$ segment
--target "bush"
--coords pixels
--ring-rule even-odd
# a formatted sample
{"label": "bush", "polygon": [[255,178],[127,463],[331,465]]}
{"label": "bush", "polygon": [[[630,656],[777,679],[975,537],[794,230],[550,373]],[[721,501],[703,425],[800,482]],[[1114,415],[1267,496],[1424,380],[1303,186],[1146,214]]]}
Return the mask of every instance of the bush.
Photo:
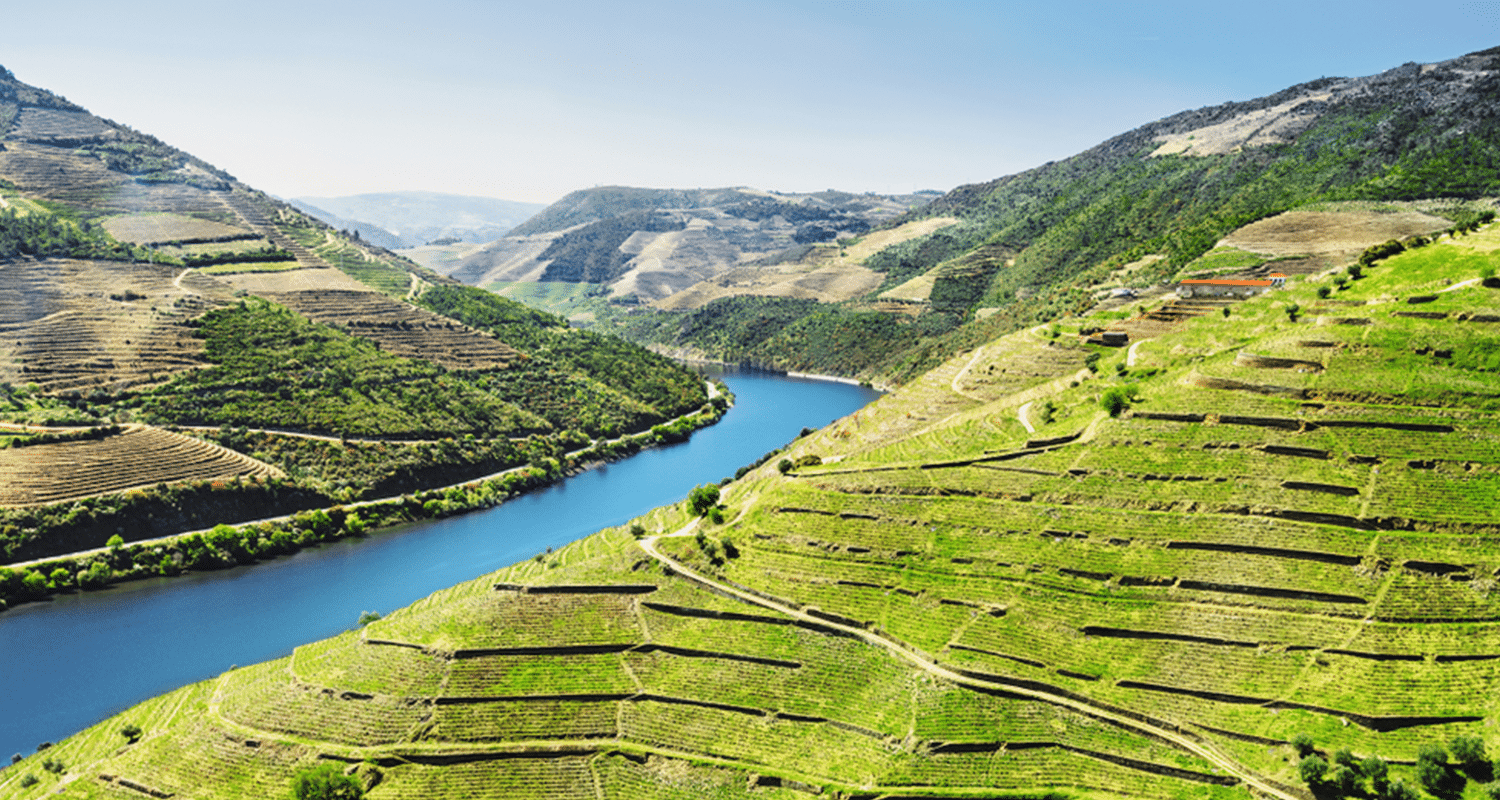
{"label": "bush", "polygon": [[777,463],[777,468],[780,473],[784,475],[790,472],[793,467],[792,463],[789,459],[783,458]]}
{"label": "bush", "polygon": [[1388,764],[1378,756],[1370,755],[1361,762],[1360,771],[1370,782],[1372,791],[1378,796],[1384,795],[1389,785],[1388,772]]}
{"label": "bush", "polygon": [[1322,758],[1316,755],[1306,755],[1298,764],[1298,774],[1300,779],[1310,787],[1321,783],[1327,771],[1328,765]]}
{"label": "bush", "polygon": [[1130,403],[1136,399],[1137,393],[1133,385],[1110,387],[1100,397],[1100,406],[1112,417],[1116,417],[1129,407]]}
{"label": "bush", "polygon": [[293,779],[293,797],[297,800],[360,800],[364,794],[363,787],[354,777],[344,774],[335,763],[326,762],[298,770]]}
{"label": "bush", "polygon": [[142,736],[142,728],[134,723],[123,725],[119,732],[122,736],[126,738],[129,743],[134,743]]}
{"label": "bush", "polygon": [[713,484],[705,484],[696,487],[689,492],[688,503],[690,509],[695,516],[703,516],[716,506],[720,497],[720,491],[718,486]]}
{"label": "bush", "polygon": [[21,787],[28,788],[38,783],[40,781],[33,775],[29,773],[23,775],[19,782]]}
{"label": "bush", "polygon": [[1471,769],[1480,765],[1487,765],[1487,757],[1483,740],[1477,736],[1467,735],[1458,735],[1449,740],[1449,748],[1454,759],[1465,768]]}
{"label": "bush", "polygon": [[1290,743],[1298,755],[1304,757],[1313,754],[1315,747],[1314,741],[1310,735],[1304,732],[1294,735],[1290,741]]}
{"label": "bush", "polygon": [[1317,296],[1321,299],[1325,299],[1329,297],[1332,291],[1329,286],[1322,286],[1317,288]]}

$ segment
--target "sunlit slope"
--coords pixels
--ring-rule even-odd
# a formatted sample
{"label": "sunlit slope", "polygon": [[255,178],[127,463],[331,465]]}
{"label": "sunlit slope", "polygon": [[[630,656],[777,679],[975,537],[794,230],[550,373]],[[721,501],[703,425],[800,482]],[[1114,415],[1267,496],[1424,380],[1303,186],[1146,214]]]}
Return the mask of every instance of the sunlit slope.
{"label": "sunlit slope", "polygon": [[[691,521],[680,506],[640,519],[642,539],[617,529],[431,597],[364,628],[145,704],[0,773],[0,795],[256,797],[284,795],[296,769],[324,758],[342,761],[369,785],[368,797],[803,797],[810,789],[852,797],[1146,796],[1305,796],[1290,738],[1307,733],[1319,749],[1411,762],[1421,746],[1490,731],[1500,670],[1500,530],[1494,505],[1500,493],[1500,291],[1480,279],[1500,263],[1500,236],[1487,231],[1387,258],[1338,291],[1329,273],[1176,325],[1132,348],[1093,348],[1043,328],[1019,332],[962,355],[866,409],[806,438],[725,489],[723,525]],[[1127,398],[1117,417],[1100,407],[1108,396]],[[117,732],[127,723],[144,729],[133,745]],[[1396,763],[1391,774],[1413,783],[1412,769]]]}

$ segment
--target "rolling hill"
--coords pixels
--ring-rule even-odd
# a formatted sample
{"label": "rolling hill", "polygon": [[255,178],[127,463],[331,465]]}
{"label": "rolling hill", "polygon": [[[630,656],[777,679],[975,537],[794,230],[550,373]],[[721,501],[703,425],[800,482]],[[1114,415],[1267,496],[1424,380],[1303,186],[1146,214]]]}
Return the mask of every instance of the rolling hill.
{"label": "rolling hill", "polygon": [[[666,300],[755,260],[854,236],[929,199],[925,195],[887,196],[830,191],[808,194],[788,194],[743,188],[671,190],[624,187],[600,187],[573,192],[534,216],[505,237],[440,268],[465,283],[503,290],[515,284],[537,282],[587,284],[612,297],[633,302]],[[839,299],[858,295],[878,283],[877,275],[856,265],[846,265],[835,272],[804,280],[803,295]]]}
{"label": "rolling hill", "polygon": [[[392,494],[421,492],[506,471],[519,471],[502,495],[556,476],[571,466],[565,454],[597,440],[639,434],[659,440],[716,417],[702,378],[679,364],[618,339],[570,329],[565,321],[450,280],[385,249],[345,234],[150,136],[97,116],[0,69],[0,331],[0,445],[13,448],[0,501],[0,565],[102,547],[116,534],[125,542]],[[0,603],[72,588],[97,563],[106,577],[136,577],[177,571],[185,565],[220,566],[292,549],[247,539],[219,544],[202,560],[178,550],[171,565],[92,555],[82,560],[28,565],[42,583],[0,580]],[[390,521],[494,501],[492,497],[392,510]]]}
{"label": "rolling hill", "polygon": [[[766,360],[899,376],[904,385],[862,411],[803,437],[736,479],[554,552],[446,590],[347,633],[155,698],[0,771],[0,795],[11,797],[282,797],[311,769],[347,776],[360,795],[380,798],[1008,798],[1481,797],[1495,793],[1493,722],[1500,711],[1500,525],[1500,228],[1494,225],[1491,119],[1500,66],[1490,52],[1364,79],[1326,79],[1262,100],[1181,114],[1037,171],[959,189],[891,226],[944,221],[863,259],[886,276],[874,296],[848,307],[795,298],[727,297],[662,322],[684,346],[766,347]],[[229,297],[199,318],[207,355],[249,333],[286,333],[270,365],[342,348],[415,387],[431,368],[335,338],[266,300]],[[479,292],[429,280],[427,307],[524,351],[542,339],[556,363],[590,355]],[[295,397],[334,366],[280,371],[239,352],[202,371],[201,388],[237,392],[261,373],[279,375],[274,398]],[[1178,296],[1159,282],[1182,274],[1264,292],[1252,297]],[[305,529],[367,524],[361,513],[302,517]],[[81,226],[66,248],[114,248]],[[606,249],[593,249],[579,269],[618,269]],[[488,391],[487,384],[437,380],[430,391]],[[229,527],[209,542],[232,551],[240,533]],[[235,442],[265,434],[229,429],[219,436]],[[569,232],[596,224],[564,217]]]}
{"label": "rolling hill", "polygon": [[[795,370],[824,371],[894,384],[911,379],[956,353],[1016,328],[1091,307],[1103,289],[1125,285],[1142,288],[1196,269],[1228,233],[1250,222],[1316,202],[1486,198],[1500,192],[1500,131],[1495,122],[1500,102],[1500,50],[1489,50],[1434,64],[1408,64],[1368,78],[1322,78],[1258,99],[1181,112],[1113,138],[1078,155],[996,180],[966,185],[884,224],[892,228],[924,222],[945,223],[858,260],[882,279],[867,295],[841,304],[810,306],[795,299],[719,299],[699,309],[621,314],[598,309],[599,324],[659,348]],[[754,338],[726,344],[696,322],[697,315],[718,317],[775,316],[787,322]],[[1275,265],[1282,272],[1317,271],[1323,261],[1309,252]],[[1478,210],[1455,202],[1437,212],[1451,224],[1471,218]],[[849,353],[850,330],[872,345],[865,352]],[[1244,259],[1246,270],[1269,260]]]}
{"label": "rolling hill", "polygon": [[[439,593],[349,633],[151,700],[0,773],[4,796],[279,796],[303,769],[330,764],[374,798],[425,797],[1164,797],[1457,796],[1493,779],[1483,754],[1497,709],[1500,441],[1500,330],[1500,228],[1476,226],[1378,247],[1253,299],[1166,299],[1144,316],[1098,315],[1018,331],[958,355],[860,412],[804,438],[700,504],[669,507],[570,545],[543,564],[529,561]],[[1087,332],[1103,325],[1131,336],[1128,348],[1090,345]]]}

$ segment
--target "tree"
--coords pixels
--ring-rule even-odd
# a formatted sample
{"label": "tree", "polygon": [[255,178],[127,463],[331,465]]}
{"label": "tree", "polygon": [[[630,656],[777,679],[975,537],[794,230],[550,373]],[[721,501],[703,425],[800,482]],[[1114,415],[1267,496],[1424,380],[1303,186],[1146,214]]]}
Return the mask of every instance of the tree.
{"label": "tree", "polygon": [[1298,772],[1300,779],[1310,787],[1321,783],[1327,770],[1328,764],[1322,757],[1311,754],[1304,757],[1298,764]]}
{"label": "tree", "polygon": [[788,473],[792,470],[792,463],[789,459],[783,458],[777,463],[777,468],[780,473],[784,475]]}
{"label": "tree", "polygon": [[300,769],[295,775],[293,781],[293,797],[297,800],[359,800],[364,796],[363,786],[352,776],[346,775],[331,761]]}
{"label": "tree", "polygon": [[1341,765],[1334,768],[1329,779],[1330,783],[1340,795],[1348,796],[1357,793],[1361,777],[1352,769]]}
{"label": "tree", "polygon": [[1302,732],[1293,736],[1290,742],[1297,754],[1304,757],[1313,754],[1315,747],[1314,741],[1309,734]]}
{"label": "tree", "polygon": [[1138,394],[1135,385],[1130,385],[1112,387],[1104,391],[1100,398],[1100,406],[1109,413],[1110,417],[1116,417],[1130,406],[1130,403],[1136,399]]}
{"label": "tree", "polygon": [[1480,737],[1469,735],[1458,735],[1449,740],[1449,748],[1454,759],[1465,769],[1471,770],[1480,765],[1487,765],[1487,759],[1484,742]]}
{"label": "tree", "polygon": [[1371,755],[1362,760],[1360,768],[1362,773],[1370,780],[1371,790],[1377,796],[1384,796],[1389,788],[1388,767],[1387,762],[1375,755]]}
{"label": "tree", "polygon": [[690,491],[688,498],[689,507],[695,516],[705,516],[709,510],[717,505],[720,497],[720,491],[718,486],[713,484],[705,484],[696,487]]}

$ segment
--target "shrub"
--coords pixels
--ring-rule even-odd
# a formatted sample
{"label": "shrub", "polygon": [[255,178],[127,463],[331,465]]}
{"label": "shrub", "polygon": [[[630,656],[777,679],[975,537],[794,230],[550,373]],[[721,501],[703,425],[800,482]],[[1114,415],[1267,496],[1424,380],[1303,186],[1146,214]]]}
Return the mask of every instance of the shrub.
{"label": "shrub", "polygon": [[784,475],[788,473],[792,470],[792,463],[789,459],[783,458],[777,463],[777,468],[780,473]]}
{"label": "shrub", "polygon": [[1370,780],[1372,791],[1378,796],[1384,795],[1389,785],[1388,774],[1388,764],[1378,756],[1370,755],[1361,762],[1360,770],[1364,776]]}
{"label": "shrub", "polygon": [[1449,740],[1449,749],[1454,759],[1459,763],[1466,766],[1482,763],[1487,760],[1484,743],[1482,739],[1476,736],[1468,735],[1458,735]]}
{"label": "shrub", "polygon": [[647,531],[645,527],[638,523],[634,523],[630,527],[629,531],[633,538],[640,539],[646,535]]}
{"label": "shrub", "polygon": [[33,775],[29,773],[23,775],[19,783],[24,788],[28,788],[38,783],[40,781]]}
{"label": "shrub", "polygon": [[1416,790],[1402,781],[1397,781],[1389,785],[1384,796],[1387,800],[1418,800],[1418,795]]}
{"label": "shrub", "polygon": [[1310,787],[1321,783],[1329,765],[1320,757],[1316,755],[1306,755],[1298,764],[1298,774],[1300,779]]}
{"label": "shrub", "polygon": [[1317,296],[1321,299],[1325,299],[1329,297],[1332,291],[1329,286],[1322,286],[1317,288]]}
{"label": "shrub", "polygon": [[48,758],[43,760],[42,765],[44,769],[55,774],[61,774],[66,771],[66,765],[61,761],[56,759]]}
{"label": "shrub", "polygon": [[1112,417],[1116,417],[1129,407],[1130,403],[1137,398],[1137,391],[1133,385],[1110,387],[1100,397],[1100,406]]}
{"label": "shrub", "polygon": [[1304,757],[1313,754],[1315,747],[1312,737],[1304,732],[1293,736],[1290,743],[1298,755]]}
{"label": "shrub", "polygon": [[124,725],[120,730],[119,733],[126,738],[129,743],[133,743],[141,737],[142,733],[142,729],[137,725],[132,723]]}
{"label": "shrub", "polygon": [[717,505],[720,495],[719,486],[712,484],[705,484],[696,487],[690,491],[688,498],[688,505],[695,516],[704,516],[709,510]]}
{"label": "shrub", "polygon": [[357,620],[357,627],[362,628],[371,623],[379,620],[383,617],[379,612],[373,611],[362,611]]}
{"label": "shrub", "polygon": [[293,797],[297,800],[359,800],[364,796],[363,786],[352,776],[346,775],[333,763],[326,762],[298,770],[293,779]]}
{"label": "shrub", "polygon": [[1346,766],[1336,766],[1329,779],[1330,783],[1339,794],[1347,796],[1356,793],[1359,787],[1360,777],[1354,770]]}

